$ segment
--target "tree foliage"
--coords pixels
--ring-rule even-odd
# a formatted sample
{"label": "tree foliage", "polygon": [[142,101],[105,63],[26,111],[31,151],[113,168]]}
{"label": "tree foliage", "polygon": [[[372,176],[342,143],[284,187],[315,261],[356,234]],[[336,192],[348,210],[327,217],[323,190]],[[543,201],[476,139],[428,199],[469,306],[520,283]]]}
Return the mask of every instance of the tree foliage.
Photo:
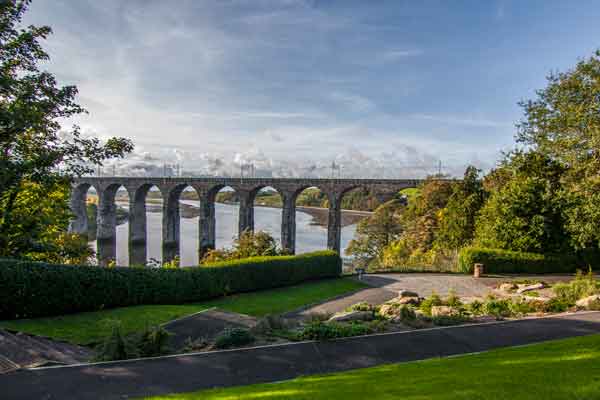
{"label": "tree foliage", "polygon": [[399,237],[403,230],[403,227],[400,219],[401,211],[405,206],[400,200],[393,200],[378,207],[372,215],[360,221],[357,227],[354,237],[350,242],[345,252],[348,256],[353,256],[356,264],[362,267],[378,267],[381,263],[381,257],[385,248],[391,243]]}
{"label": "tree foliage", "polygon": [[243,232],[239,237],[234,240],[232,248],[216,249],[211,250],[206,253],[201,261],[202,264],[208,264],[221,261],[233,260],[251,257],[266,256],[273,256],[282,255],[283,251],[279,248],[276,241],[268,232],[262,231],[253,232],[248,230]]}
{"label": "tree foliage", "polygon": [[23,16],[29,6],[30,0],[10,0],[0,2],[0,212],[0,256],[23,256],[26,249],[10,246],[18,235],[27,235],[17,240],[21,243],[30,243],[32,247],[42,245],[45,228],[54,229],[55,221],[49,225],[40,219],[39,225],[29,234],[21,229],[15,229],[16,220],[15,209],[18,203],[26,200],[31,194],[29,184],[39,185],[41,192],[53,190],[58,184],[67,185],[72,177],[92,171],[91,167],[108,158],[122,156],[134,147],[128,139],[112,138],[103,144],[96,138],[84,137],[76,126],[69,132],[63,131],[59,122],[86,111],[76,102],[77,90],[76,86],[60,86],[50,72],[40,70],[38,64],[49,59],[40,42],[52,33],[48,26],[39,27],[31,26],[24,28],[20,27]]}
{"label": "tree foliage", "polygon": [[446,206],[439,212],[439,230],[435,244],[438,248],[456,250],[461,248],[470,243],[474,237],[475,225],[475,220],[478,213],[485,201],[486,195],[483,185],[479,177],[481,171],[473,166],[468,166],[464,174],[463,181],[454,185],[453,193],[451,195]]}
{"label": "tree foliage", "polygon": [[455,182],[436,179],[440,177],[429,177],[421,187],[418,193],[413,197],[400,217],[403,230],[401,235],[384,249],[382,257],[382,264],[386,267],[390,267],[402,265],[411,265],[432,264],[437,260],[434,247],[440,226],[440,213],[446,206],[454,190]]}
{"label": "tree foliage", "polygon": [[483,247],[529,252],[557,252],[570,250],[569,237],[565,231],[563,216],[566,206],[562,193],[561,178],[566,171],[560,163],[545,155],[535,151],[510,153],[498,169],[492,172],[489,176],[511,177],[490,194],[490,198],[482,209],[477,221],[475,245]]}
{"label": "tree foliage", "polygon": [[587,59],[579,61],[573,69],[563,72],[549,75],[547,87],[538,91],[536,99],[521,103],[525,116],[518,126],[519,130],[517,138],[520,142],[532,147],[537,151],[565,165],[567,169],[562,181],[564,188],[564,196],[570,204],[565,213],[565,225],[571,235],[574,246],[581,248],[600,245],[600,199],[600,51],[596,51],[594,55]]}

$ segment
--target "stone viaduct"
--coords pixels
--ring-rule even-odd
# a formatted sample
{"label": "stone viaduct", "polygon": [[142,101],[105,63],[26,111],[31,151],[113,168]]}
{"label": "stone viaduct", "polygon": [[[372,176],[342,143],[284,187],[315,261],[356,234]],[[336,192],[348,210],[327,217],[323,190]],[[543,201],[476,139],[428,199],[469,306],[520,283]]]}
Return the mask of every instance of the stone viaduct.
{"label": "stone viaduct", "polygon": [[281,247],[293,253],[295,249],[295,220],[296,198],[305,188],[316,187],[327,195],[329,205],[327,247],[339,252],[341,235],[341,201],[345,193],[355,188],[368,188],[383,200],[391,199],[399,190],[418,186],[423,180],[411,179],[350,179],[258,178],[197,178],[175,177],[156,178],[136,177],[81,177],[74,180],[71,196],[71,208],[75,216],[70,225],[70,230],[79,233],[87,233],[88,225],[86,209],[86,195],[89,188],[94,187],[98,196],[97,231],[98,257],[100,264],[106,264],[110,260],[115,259],[116,251],[116,214],[115,195],[120,187],[126,188],[129,196],[129,250],[130,264],[142,264],[146,262],[146,208],[145,201],[148,191],[154,186],[160,190],[163,202],[162,223],[163,261],[171,260],[179,253],[180,231],[179,198],[184,189],[191,186],[197,193],[200,200],[199,233],[198,251],[201,256],[206,251],[215,247],[215,196],[222,188],[230,187],[236,191],[239,198],[239,232],[254,229],[254,199],[258,191],[266,187],[271,187],[278,191],[282,199]]}

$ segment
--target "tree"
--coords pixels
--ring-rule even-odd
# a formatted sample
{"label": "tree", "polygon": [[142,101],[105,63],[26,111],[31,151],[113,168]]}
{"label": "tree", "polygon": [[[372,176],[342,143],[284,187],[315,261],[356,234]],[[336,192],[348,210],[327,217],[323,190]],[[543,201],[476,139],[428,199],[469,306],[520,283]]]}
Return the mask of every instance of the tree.
{"label": "tree", "polygon": [[571,251],[569,236],[565,230],[563,215],[567,205],[562,194],[561,178],[565,171],[564,167],[557,161],[543,154],[534,151],[526,152],[517,151],[506,156],[498,169],[490,173],[489,179],[502,181],[502,186],[498,185],[481,211],[476,221],[475,244],[479,246],[518,251],[538,252],[543,253],[552,252]]}
{"label": "tree", "polygon": [[[46,71],[39,71],[38,63],[50,59],[39,43],[50,35],[51,30],[48,26],[20,28],[22,18],[31,0],[0,1],[0,256],[21,256],[27,243],[41,245],[45,221],[39,220],[40,225],[30,234],[21,231],[21,236],[15,234],[15,207],[22,197],[27,195],[29,184],[39,185],[40,191],[55,189],[57,185],[68,186],[72,177],[93,171],[90,167],[109,158],[122,156],[134,148],[128,139],[113,138],[102,144],[97,138],[84,138],[76,125],[69,133],[61,130],[60,121],[86,111],[76,103],[77,88],[73,86],[59,86],[53,75]],[[14,247],[15,241],[21,244]]]}
{"label": "tree", "polygon": [[275,256],[284,254],[278,247],[276,240],[267,232],[263,231],[253,232],[248,230],[241,233],[239,237],[234,240],[232,248],[214,249],[207,252],[201,260],[201,264],[208,264],[216,262],[239,259],[251,257],[266,256]]}
{"label": "tree", "polygon": [[438,260],[434,246],[440,227],[440,214],[447,205],[457,183],[437,179],[437,177],[429,177],[416,194],[409,202],[408,206],[402,214],[399,222],[403,227],[403,231],[397,240],[391,243],[383,250],[382,259],[385,267],[396,267],[404,265],[431,265]]}
{"label": "tree", "polygon": [[468,166],[464,174],[463,181],[456,184],[445,208],[441,210],[439,217],[440,221],[440,226],[435,245],[441,249],[457,250],[471,242],[474,236],[475,226],[475,220],[478,213],[485,201],[486,196],[479,175],[481,171],[473,166]]}
{"label": "tree", "polygon": [[381,264],[381,256],[383,253],[383,249],[399,237],[403,230],[400,221],[400,214],[405,205],[399,200],[392,200],[378,207],[372,215],[360,221],[357,227],[355,235],[345,251],[346,255],[353,256],[356,264],[364,268],[371,267],[375,267]]}
{"label": "tree", "polygon": [[600,246],[600,204],[600,51],[596,51],[589,59],[579,61],[573,69],[563,72],[549,75],[547,87],[538,91],[536,99],[520,103],[524,110],[525,117],[518,125],[517,140],[539,152],[567,166],[567,173],[563,176],[564,196],[570,205],[565,212],[565,224],[571,235],[573,244],[576,248],[596,247]]}

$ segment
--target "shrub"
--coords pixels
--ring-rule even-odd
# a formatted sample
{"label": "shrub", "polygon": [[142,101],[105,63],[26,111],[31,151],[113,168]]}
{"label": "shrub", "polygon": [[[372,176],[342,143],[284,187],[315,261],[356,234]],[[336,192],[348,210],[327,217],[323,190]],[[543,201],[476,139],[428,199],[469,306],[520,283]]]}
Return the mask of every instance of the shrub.
{"label": "shrub", "polygon": [[140,357],[149,357],[158,356],[166,353],[168,349],[168,342],[170,334],[168,331],[161,326],[149,326],[137,336],[136,344],[138,351]]}
{"label": "shrub", "polygon": [[432,295],[421,302],[420,306],[420,310],[427,316],[431,316],[431,310],[433,306],[438,306],[443,305],[442,299],[436,293],[432,293]]}
{"label": "shrub", "polygon": [[416,318],[416,314],[413,308],[407,305],[402,305],[399,310],[399,316],[401,321],[408,321],[415,320]]}
{"label": "shrub", "polygon": [[146,304],[177,304],[204,300],[229,294],[259,290],[296,284],[307,280],[336,277],[341,273],[341,259],[334,251],[322,251],[293,256],[259,257],[223,262],[204,267],[172,268],[131,268],[123,267],[107,268],[88,266],[57,265],[26,261],[0,260],[0,319],[30,318],[65,314],[109,308]]}
{"label": "shrub", "polygon": [[166,353],[167,349],[168,339],[170,335],[162,326],[156,326],[146,327],[142,332],[138,332],[127,335],[122,334],[120,321],[112,320],[106,322],[112,325],[112,330],[110,335],[106,337],[102,343],[96,347],[96,354],[94,358],[97,361],[108,361],[121,360],[142,357],[149,357],[158,356]]}
{"label": "shrub", "polygon": [[449,296],[445,299],[445,303],[447,306],[454,307],[460,307],[463,305],[460,299],[457,295],[455,290],[454,289],[450,289],[448,295]]}
{"label": "shrub", "polygon": [[345,310],[346,312],[357,311],[375,311],[375,307],[372,305],[366,302],[361,302],[354,304],[351,306],[346,308]]}
{"label": "shrub", "polygon": [[485,264],[485,273],[533,273],[537,274],[548,273],[570,273],[575,271],[579,268],[586,268],[589,266],[600,266],[600,252],[596,251],[587,251],[574,254],[544,254],[520,252],[496,249],[468,247],[461,250],[458,263],[459,271],[466,273],[473,273],[473,264],[478,263]]}
{"label": "shrub", "polygon": [[467,304],[466,307],[466,311],[470,313],[470,314],[474,316],[478,316],[483,315],[484,311],[484,303],[478,300],[473,300],[472,302]]}
{"label": "shrub", "polygon": [[454,315],[450,315],[438,316],[431,318],[431,322],[435,325],[440,326],[449,326],[461,324],[470,321],[469,317],[461,313],[459,313]]}
{"label": "shrub", "polygon": [[600,285],[593,275],[591,270],[584,276],[581,271],[578,271],[575,279],[568,283],[557,283],[552,288],[558,300],[573,305],[581,298],[595,294],[600,291]]}
{"label": "shrub", "polygon": [[255,339],[248,329],[241,328],[234,328],[230,329],[227,329],[217,336],[215,343],[215,348],[223,349],[233,347],[246,345],[252,343]]}
{"label": "shrub", "polygon": [[566,301],[562,300],[558,298],[552,298],[551,300],[544,304],[544,308],[543,311],[553,313],[563,312],[568,310],[569,308],[573,306],[573,305]]}
{"label": "shrub", "polygon": [[95,349],[96,353],[94,359],[96,361],[112,361],[138,357],[138,353],[135,345],[130,337],[125,336],[122,332],[120,321],[110,320],[106,322],[112,326],[111,334],[99,345]]}
{"label": "shrub", "polygon": [[358,323],[345,324],[333,322],[314,321],[307,324],[299,333],[297,338],[304,340],[328,340],[338,338],[356,336],[367,334],[371,332],[370,328],[368,326]]}
{"label": "shrub", "polygon": [[510,299],[497,299],[493,297],[488,297],[484,303],[483,308],[483,313],[494,317],[499,320],[507,317],[512,316],[511,303]]}

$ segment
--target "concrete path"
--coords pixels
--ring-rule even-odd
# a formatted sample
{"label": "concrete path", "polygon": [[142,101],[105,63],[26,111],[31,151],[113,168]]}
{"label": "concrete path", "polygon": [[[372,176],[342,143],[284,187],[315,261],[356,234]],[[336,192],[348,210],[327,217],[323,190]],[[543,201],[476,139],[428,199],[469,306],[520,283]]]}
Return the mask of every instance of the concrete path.
{"label": "concrete path", "polygon": [[435,292],[444,297],[452,288],[459,297],[479,297],[484,296],[491,292],[499,283],[518,280],[534,280],[543,281],[547,283],[554,283],[560,281],[567,281],[573,279],[573,275],[523,275],[487,276],[480,278],[475,278],[469,275],[449,274],[425,273],[391,273],[387,274],[367,274],[362,277],[362,281],[372,286],[382,288],[396,292],[403,289],[408,290],[415,291],[424,297],[428,296]]}
{"label": "concrete path", "polygon": [[285,314],[283,317],[295,319],[303,319],[312,314],[333,314],[341,311],[357,303],[366,302],[372,304],[381,304],[398,296],[398,292],[384,288],[373,287],[375,288],[367,288],[331,299],[325,302]]}
{"label": "concrete path", "polygon": [[600,333],[600,312],[586,312],[543,318],[393,333],[342,339],[326,342],[307,342],[149,359],[76,366],[45,368],[8,373],[0,376],[3,400],[22,399],[103,399],[108,400],[191,391],[215,387],[223,387],[285,380],[304,375],[334,372],[385,364],[483,351],[502,347],[528,344],[556,339]]}
{"label": "concrete path", "polygon": [[45,365],[68,364],[72,364],[84,362],[90,359],[92,355],[92,351],[87,348],[38,336],[30,335],[22,333],[15,333],[0,329],[0,374],[19,368],[25,368],[36,367]]}
{"label": "concrete path", "polygon": [[376,305],[381,304],[397,296],[399,290],[408,290],[413,291],[424,297],[430,296],[434,292],[442,296],[447,296],[452,289],[461,298],[483,297],[492,292],[495,287],[503,282],[518,280],[541,280],[547,283],[552,283],[560,281],[567,281],[573,279],[573,275],[543,275],[531,276],[519,275],[493,276],[478,278],[466,275],[429,273],[387,273],[385,274],[368,274],[363,276],[361,280],[372,287],[355,292],[297,311],[289,313],[285,317],[294,318],[305,318],[311,314],[331,314],[342,311],[354,304],[361,302],[365,302]]}
{"label": "concrete path", "polygon": [[171,335],[169,339],[169,346],[175,350],[181,350],[187,345],[189,340],[195,341],[199,339],[209,341],[215,338],[224,330],[228,328],[250,328],[256,325],[257,319],[250,316],[214,309],[210,309],[166,323],[163,326]]}

